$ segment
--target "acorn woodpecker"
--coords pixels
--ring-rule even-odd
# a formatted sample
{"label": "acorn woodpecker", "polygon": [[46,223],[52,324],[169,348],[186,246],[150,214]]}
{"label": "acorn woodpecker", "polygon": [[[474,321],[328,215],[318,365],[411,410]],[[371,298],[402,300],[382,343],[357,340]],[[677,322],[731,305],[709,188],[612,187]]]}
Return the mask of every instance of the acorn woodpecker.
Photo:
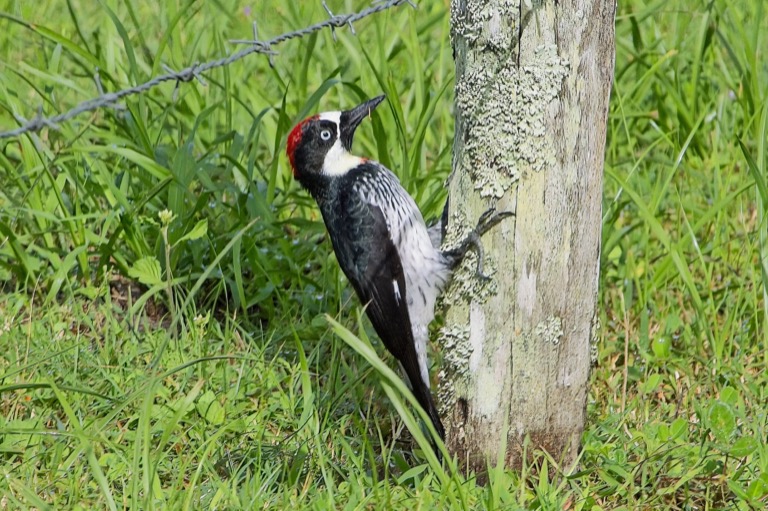
{"label": "acorn woodpecker", "polygon": [[349,110],[322,113],[301,121],[289,134],[286,151],[295,177],[317,202],[321,212],[340,266],[358,295],[375,330],[386,347],[398,360],[417,400],[427,413],[440,437],[444,440],[444,429],[431,393],[427,359],[428,325],[433,320],[436,298],[449,279],[451,271],[472,246],[480,250],[479,237],[508,214],[484,214],[473,233],[455,249],[440,251],[441,235],[431,237],[417,205],[392,172],[378,162],[350,154],[354,133],[361,121],[386,98],[382,94]]}

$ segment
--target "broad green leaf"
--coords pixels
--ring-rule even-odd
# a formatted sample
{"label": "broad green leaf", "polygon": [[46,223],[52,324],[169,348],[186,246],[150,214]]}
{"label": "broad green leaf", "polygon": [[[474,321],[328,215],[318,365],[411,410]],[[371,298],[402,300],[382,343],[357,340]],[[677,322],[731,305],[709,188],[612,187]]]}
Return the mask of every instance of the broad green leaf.
{"label": "broad green leaf", "polygon": [[667,337],[657,337],[652,343],[652,349],[655,356],[660,359],[666,359],[670,357],[671,351],[671,343]]}
{"label": "broad green leaf", "polygon": [[739,458],[748,456],[754,452],[759,446],[758,440],[751,436],[743,436],[734,442],[728,452],[732,456]]}
{"label": "broad green leaf", "polygon": [[160,263],[154,256],[148,256],[137,260],[131,267],[128,272],[129,276],[136,279],[143,284],[150,286],[162,284],[162,273]]}
{"label": "broad green leaf", "polygon": [[218,401],[215,394],[209,390],[202,395],[197,401],[196,408],[199,414],[207,421],[213,424],[219,425],[223,424],[225,417],[225,411],[221,404]]}
{"label": "broad green leaf", "polygon": [[721,401],[717,401],[711,405],[708,414],[710,428],[717,439],[722,442],[727,442],[734,432],[736,427],[736,421],[734,413],[731,406]]}
{"label": "broad green leaf", "polygon": [[195,240],[201,238],[207,234],[208,224],[208,219],[206,218],[201,220],[187,233],[178,240],[177,244],[187,240]]}

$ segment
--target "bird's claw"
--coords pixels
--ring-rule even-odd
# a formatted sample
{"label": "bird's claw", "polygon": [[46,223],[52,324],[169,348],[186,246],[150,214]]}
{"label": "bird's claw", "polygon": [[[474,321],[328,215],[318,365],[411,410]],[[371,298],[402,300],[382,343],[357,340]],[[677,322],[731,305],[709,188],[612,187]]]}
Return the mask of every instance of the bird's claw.
{"label": "bird's claw", "polygon": [[485,211],[479,218],[475,231],[477,233],[481,236],[507,217],[514,216],[514,213],[510,211],[504,211],[498,212],[492,207]]}
{"label": "bird's claw", "polygon": [[491,278],[483,272],[484,251],[481,241],[482,236],[503,219],[515,214],[511,212],[496,212],[495,208],[490,208],[481,215],[474,229],[466,236],[458,247],[447,252],[447,254],[453,261],[453,266],[457,265],[464,257],[470,248],[474,248],[477,254],[477,263],[475,275],[479,279],[483,281],[487,281]]}

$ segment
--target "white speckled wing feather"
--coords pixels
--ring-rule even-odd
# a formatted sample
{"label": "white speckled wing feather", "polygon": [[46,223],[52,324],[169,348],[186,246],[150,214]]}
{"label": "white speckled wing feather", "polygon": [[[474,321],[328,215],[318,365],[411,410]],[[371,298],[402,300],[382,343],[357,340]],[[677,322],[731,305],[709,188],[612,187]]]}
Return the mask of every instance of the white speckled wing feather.
{"label": "white speckled wing feather", "polygon": [[362,199],[379,207],[384,214],[391,239],[396,247],[402,264],[405,281],[405,290],[398,290],[399,295],[405,294],[422,378],[424,383],[429,387],[429,379],[426,348],[428,340],[428,326],[433,319],[436,299],[449,277],[449,266],[441,252],[433,245],[423,218],[415,202],[402,187],[394,174],[381,164],[369,162],[378,166],[379,173],[363,175],[358,181],[356,189]]}

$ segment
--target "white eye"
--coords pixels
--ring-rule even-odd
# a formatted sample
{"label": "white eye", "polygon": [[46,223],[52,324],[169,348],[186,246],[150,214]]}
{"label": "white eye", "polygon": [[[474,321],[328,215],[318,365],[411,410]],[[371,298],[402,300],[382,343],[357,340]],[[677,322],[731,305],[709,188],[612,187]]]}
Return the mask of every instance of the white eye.
{"label": "white eye", "polygon": [[320,136],[323,141],[327,141],[331,139],[331,133],[329,130],[325,129],[320,132]]}

